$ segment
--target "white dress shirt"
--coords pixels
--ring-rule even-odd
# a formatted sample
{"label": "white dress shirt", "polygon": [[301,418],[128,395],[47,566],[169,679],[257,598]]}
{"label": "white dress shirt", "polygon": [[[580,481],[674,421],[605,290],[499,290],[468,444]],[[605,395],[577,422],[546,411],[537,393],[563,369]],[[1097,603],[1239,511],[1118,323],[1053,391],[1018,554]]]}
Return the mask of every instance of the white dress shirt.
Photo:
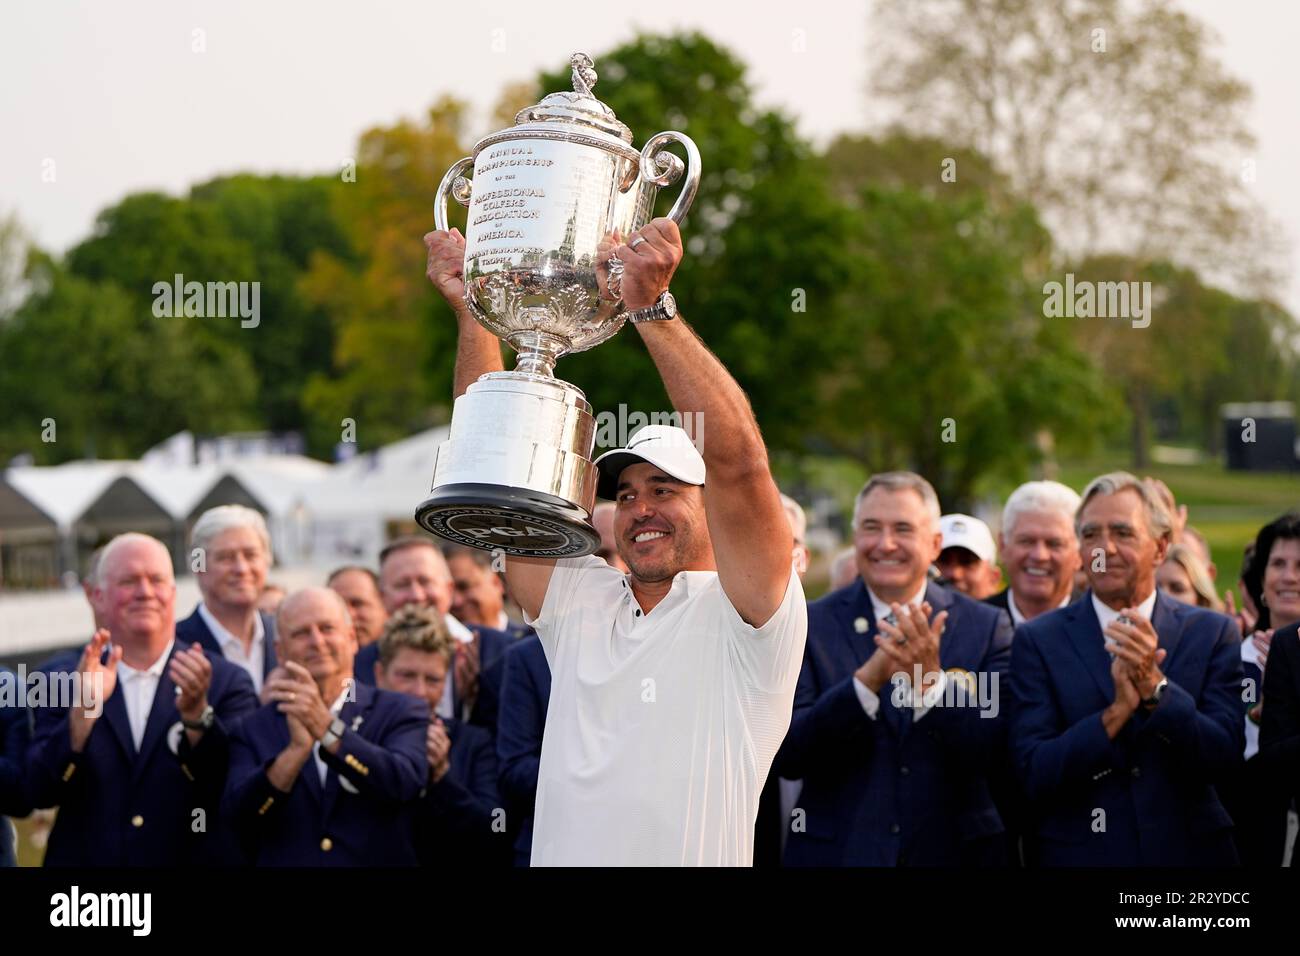
{"label": "white dress shirt", "polygon": [[[1092,604],[1104,635],[1104,630],[1120,616],[1120,611],[1112,609],[1099,600],[1094,591],[1091,595]],[[1154,588],[1150,595],[1135,607],[1139,614],[1147,620],[1151,621],[1157,593]]]}
{"label": "white dress shirt", "polygon": [[[947,683],[946,672],[940,671],[940,675],[933,686],[923,695],[922,699],[917,700],[913,689],[909,690],[907,697],[911,702],[914,722],[923,717],[941,696]],[[860,703],[870,719],[875,720],[879,711],[880,703],[878,696],[855,676],[852,682]],[[877,623],[889,617],[891,613],[890,605],[877,597],[868,585],[866,587]],[[918,607],[923,603],[928,582],[923,582],[919,591],[907,604]],[[910,684],[910,675],[906,679]]]}
{"label": "white dress shirt", "polygon": [[[328,768],[320,754],[321,743],[317,741],[313,746],[313,755],[322,789],[325,785]],[[344,687],[330,708],[331,716],[338,717],[348,697],[349,690],[353,687],[346,682]]]}
{"label": "white dress shirt", "polygon": [[[1247,716],[1244,721],[1245,727],[1245,740],[1244,759],[1250,759],[1259,751],[1259,738],[1260,726]],[[1241,643],[1241,651],[1240,655],[1243,662],[1259,666],[1259,653],[1251,636],[1246,636]],[[1257,687],[1255,691],[1255,701],[1257,702],[1263,687]]]}
{"label": "white dress shirt", "polygon": [[[1008,602],[1008,608],[1010,615],[1013,629],[1020,626],[1028,620],[1015,602],[1014,593],[1009,587],[1007,592]],[[1070,602],[1071,595],[1068,591],[1062,600],[1058,605],[1056,609],[1060,609],[1066,607]]]}
{"label": "white dress shirt", "polygon": [[164,667],[174,645],[174,637],[168,643],[158,658],[146,669],[138,670],[119,660],[117,666],[117,683],[123,699],[134,744],[137,752],[141,746],[148,719]]}
{"label": "white dress shirt", "polygon": [[225,628],[206,607],[201,601],[198,607],[198,613],[217,641],[223,655],[228,661],[241,667],[247,672],[252,680],[255,692],[260,695],[263,682],[265,662],[265,633],[260,613],[254,613],[253,638],[246,653],[243,641]]}
{"label": "white dress shirt", "polygon": [[[456,716],[454,703],[455,699],[454,676],[455,670],[453,658],[453,666],[449,669],[442,696],[435,710],[436,714],[441,717],[448,718]],[[462,643],[474,643],[474,634],[470,629],[448,612],[443,616],[449,632],[453,638]]]}

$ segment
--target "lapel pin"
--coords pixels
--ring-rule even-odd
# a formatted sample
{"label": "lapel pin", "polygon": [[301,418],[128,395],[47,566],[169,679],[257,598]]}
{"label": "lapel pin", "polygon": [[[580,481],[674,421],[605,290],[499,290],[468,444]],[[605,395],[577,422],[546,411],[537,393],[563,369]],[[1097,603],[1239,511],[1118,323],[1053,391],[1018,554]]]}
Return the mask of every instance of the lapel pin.
{"label": "lapel pin", "polygon": [[364,719],[363,715],[358,714],[354,718],[351,725],[352,732],[357,732]]}
{"label": "lapel pin", "polygon": [[869,623],[866,618],[859,616],[854,621],[854,628],[857,633],[861,634],[866,633],[869,629]]}

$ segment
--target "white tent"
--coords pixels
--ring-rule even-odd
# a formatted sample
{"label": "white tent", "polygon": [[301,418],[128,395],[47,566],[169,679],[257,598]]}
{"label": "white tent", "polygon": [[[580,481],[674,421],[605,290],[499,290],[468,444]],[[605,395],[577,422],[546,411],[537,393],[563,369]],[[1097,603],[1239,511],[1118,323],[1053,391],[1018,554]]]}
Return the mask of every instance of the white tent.
{"label": "white tent", "polygon": [[312,490],[308,505],[312,518],[312,555],[317,562],[330,563],[358,562],[374,564],[384,544],[396,533],[413,528],[415,508],[428,496],[438,447],[448,436],[449,428],[444,426],[425,431],[336,465],[327,479]]}
{"label": "white tent", "polygon": [[11,468],[4,472],[4,480],[54,520],[62,533],[70,533],[74,524],[108,487],[116,479],[129,472],[134,463],[127,461],[76,461],[50,467],[28,466]]}
{"label": "white tent", "polygon": [[332,472],[330,465],[298,455],[277,455],[229,462],[219,466],[219,471],[242,486],[265,514],[277,558],[282,564],[295,565],[310,561],[312,554],[312,539],[313,501]]}

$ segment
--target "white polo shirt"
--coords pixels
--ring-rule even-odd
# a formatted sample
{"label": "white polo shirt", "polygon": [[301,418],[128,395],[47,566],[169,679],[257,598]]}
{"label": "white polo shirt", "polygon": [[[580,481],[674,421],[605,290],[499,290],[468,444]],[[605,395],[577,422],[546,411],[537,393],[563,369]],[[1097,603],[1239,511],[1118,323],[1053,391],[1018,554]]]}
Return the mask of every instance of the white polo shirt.
{"label": "white polo shirt", "polygon": [[552,687],[540,761],[532,855],[532,865],[752,865],[754,828],[760,792],[791,720],[793,698],[807,634],[807,611],[799,576],[792,571],[782,605],[760,629],[746,625],[724,594],[716,572],[679,572],[663,600],[648,614],[641,611],[626,576],[596,557],[558,560],[538,619],[527,621],[536,628],[551,669]]}

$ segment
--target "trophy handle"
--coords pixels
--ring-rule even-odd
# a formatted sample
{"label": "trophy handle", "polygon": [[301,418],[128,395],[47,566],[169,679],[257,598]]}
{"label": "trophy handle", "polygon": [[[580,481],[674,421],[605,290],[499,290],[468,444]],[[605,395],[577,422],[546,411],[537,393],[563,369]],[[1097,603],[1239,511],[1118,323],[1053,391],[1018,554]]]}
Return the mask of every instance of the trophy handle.
{"label": "trophy handle", "polygon": [[[701,161],[697,147],[691,138],[677,131],[666,131],[656,134],[647,141],[641,153],[641,173],[645,179],[659,186],[667,186],[677,181],[684,169],[687,174],[681,191],[668,216],[680,225],[689,211],[698,188],[701,172]],[[669,142],[677,142],[684,145],[689,161],[685,164],[676,156],[662,149]]]}
{"label": "trophy handle", "polygon": [[447,212],[447,196],[449,192],[462,205],[469,206],[472,188],[472,181],[464,176],[464,172],[473,166],[474,157],[464,157],[455,163],[446,173],[438,187],[435,199],[435,228],[444,232],[448,229]]}

